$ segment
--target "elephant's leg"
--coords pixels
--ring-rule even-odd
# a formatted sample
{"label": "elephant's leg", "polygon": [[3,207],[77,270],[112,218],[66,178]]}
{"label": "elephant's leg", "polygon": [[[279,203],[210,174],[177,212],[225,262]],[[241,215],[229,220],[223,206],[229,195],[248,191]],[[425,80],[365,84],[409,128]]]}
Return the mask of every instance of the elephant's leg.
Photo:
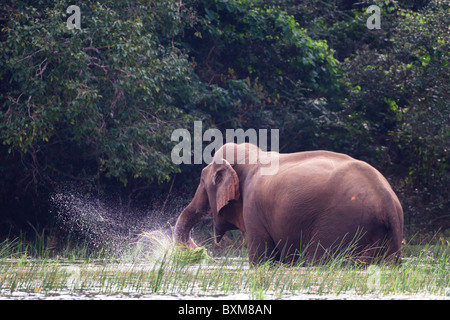
{"label": "elephant's leg", "polygon": [[276,249],[276,245],[270,237],[270,236],[266,235],[256,234],[251,232],[247,234],[249,250],[249,260],[252,265],[256,265],[263,264],[269,261],[274,261],[278,260],[278,253]]}
{"label": "elephant's leg", "polygon": [[258,265],[263,264],[269,261],[275,261],[277,260],[277,256],[275,248],[273,241],[267,241],[265,242],[253,243],[250,248],[249,252],[249,256],[250,262],[254,265]]}
{"label": "elephant's leg", "polygon": [[247,240],[249,252],[249,260],[252,265],[258,265],[270,261],[275,261],[279,260],[279,254],[277,249],[277,245],[273,240],[267,229],[266,224],[260,211],[254,205],[255,202],[251,196],[249,196],[248,201],[244,204],[243,211],[244,224],[246,228]]}
{"label": "elephant's leg", "polygon": [[321,241],[314,241],[310,242],[305,250],[306,251],[305,255],[305,259],[308,264],[319,264],[324,261],[323,260],[325,255],[325,250],[324,246],[319,242]]}

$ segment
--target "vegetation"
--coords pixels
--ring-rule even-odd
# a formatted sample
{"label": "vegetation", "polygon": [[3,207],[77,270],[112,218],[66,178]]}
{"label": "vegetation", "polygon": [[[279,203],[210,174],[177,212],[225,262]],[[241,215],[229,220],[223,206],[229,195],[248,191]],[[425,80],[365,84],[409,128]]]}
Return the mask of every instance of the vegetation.
{"label": "vegetation", "polygon": [[[388,177],[403,204],[408,231],[436,231],[450,228],[449,203],[450,167],[449,84],[449,5],[443,0],[388,1],[258,0],[157,0],[83,1],[78,3],[81,9],[81,30],[66,28],[68,1],[31,0],[23,1],[7,0],[0,10],[0,232],[3,238],[24,230],[39,235],[50,226],[55,214],[51,204],[51,197],[72,183],[95,198],[112,193],[126,209],[170,192],[192,195],[201,169],[198,165],[174,165],[170,159],[172,131],[176,128],[192,129],[194,120],[202,120],[205,128],[279,128],[281,152],[326,149],[346,153],[369,162]],[[376,3],[381,9],[381,30],[368,30],[366,7]]]}
{"label": "vegetation", "polygon": [[450,262],[450,245],[434,245],[406,246],[403,264],[398,266],[384,265],[362,268],[349,263],[343,256],[316,267],[290,267],[268,264],[253,268],[249,268],[245,251],[238,255],[231,251],[218,257],[206,259],[202,261],[188,259],[183,255],[173,254],[173,248],[160,238],[159,245],[150,250],[140,251],[141,246],[131,246],[129,255],[119,257],[86,255],[83,247],[76,251],[67,251],[56,257],[41,252],[38,258],[31,256],[25,249],[29,247],[19,240],[0,243],[0,292],[2,296],[19,298],[25,294],[28,298],[39,299],[50,297],[94,299],[103,295],[136,298],[163,295],[183,298],[195,296],[211,298],[238,294],[241,299],[294,298],[321,297],[350,298],[367,297],[382,298],[387,296],[404,298],[405,296],[442,298],[450,295],[450,276],[448,269]]}

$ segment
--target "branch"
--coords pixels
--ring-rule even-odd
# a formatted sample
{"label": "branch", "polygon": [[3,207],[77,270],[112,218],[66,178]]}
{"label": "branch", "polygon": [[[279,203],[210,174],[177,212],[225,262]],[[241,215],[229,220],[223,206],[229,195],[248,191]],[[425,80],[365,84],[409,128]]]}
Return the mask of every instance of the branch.
{"label": "branch", "polygon": [[45,50],[42,48],[29,55],[23,58],[18,60],[16,63],[17,63],[30,58],[39,52]]}
{"label": "branch", "polygon": [[430,225],[437,221],[437,220],[450,218],[450,215],[444,215],[433,219],[428,222],[428,225]]}
{"label": "branch", "polygon": [[[40,76],[42,80],[42,75],[44,72],[48,64],[47,58],[45,58],[39,65],[39,73],[37,70],[35,75],[36,77]],[[45,64],[43,68],[42,65],[44,63],[45,61]]]}

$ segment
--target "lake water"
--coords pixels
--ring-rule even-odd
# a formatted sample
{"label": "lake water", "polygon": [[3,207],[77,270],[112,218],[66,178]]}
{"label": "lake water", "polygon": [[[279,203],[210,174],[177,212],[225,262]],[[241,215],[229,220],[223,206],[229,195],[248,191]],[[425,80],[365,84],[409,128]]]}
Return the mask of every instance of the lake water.
{"label": "lake water", "polygon": [[[253,299],[270,300],[274,299],[289,300],[406,300],[416,299],[425,300],[450,299],[450,288],[439,295],[422,290],[409,294],[385,294],[378,292],[362,293],[357,285],[353,288],[341,290],[336,294],[335,281],[348,281],[345,277],[347,271],[342,271],[344,274],[333,279],[325,271],[313,268],[277,269],[266,268],[258,269],[249,268],[248,262],[241,258],[229,258],[189,265],[177,265],[172,261],[159,260],[152,263],[136,262],[116,263],[97,261],[91,262],[81,261],[76,263],[58,260],[8,259],[0,259],[0,300],[10,299],[19,300],[133,300],[137,299],[156,300],[196,300],[200,299],[217,300],[244,300]],[[348,275],[349,279],[355,276],[365,279],[368,270],[351,270]],[[311,281],[302,280],[308,286],[291,288],[298,278],[311,277]],[[355,278],[355,282],[361,281]]]}

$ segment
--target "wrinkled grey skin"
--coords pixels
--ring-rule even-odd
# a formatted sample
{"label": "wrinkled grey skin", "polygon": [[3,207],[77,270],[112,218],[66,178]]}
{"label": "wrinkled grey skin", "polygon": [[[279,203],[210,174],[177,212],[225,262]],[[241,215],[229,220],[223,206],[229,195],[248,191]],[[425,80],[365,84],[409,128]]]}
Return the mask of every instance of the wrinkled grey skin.
{"label": "wrinkled grey skin", "polygon": [[[297,259],[300,251],[308,261],[313,263],[341,251],[351,243],[355,246],[352,252],[358,260],[369,263],[373,262],[381,256],[383,261],[398,261],[400,255],[403,233],[403,212],[400,202],[387,181],[378,171],[368,164],[343,154],[325,151],[316,151],[285,154],[261,151],[257,146],[246,144],[225,144],[216,154],[212,163],[203,169],[199,185],[192,201],[181,213],[174,229],[174,239],[176,243],[192,247],[197,247],[189,235],[192,227],[204,219],[212,216],[215,240],[218,244],[227,230],[238,229],[247,234],[250,261],[254,264],[262,263],[269,259],[287,262]],[[268,156],[278,157],[278,170],[272,175],[261,175],[261,169],[268,166],[266,161]],[[249,156],[257,156],[259,161],[249,161]]]}

